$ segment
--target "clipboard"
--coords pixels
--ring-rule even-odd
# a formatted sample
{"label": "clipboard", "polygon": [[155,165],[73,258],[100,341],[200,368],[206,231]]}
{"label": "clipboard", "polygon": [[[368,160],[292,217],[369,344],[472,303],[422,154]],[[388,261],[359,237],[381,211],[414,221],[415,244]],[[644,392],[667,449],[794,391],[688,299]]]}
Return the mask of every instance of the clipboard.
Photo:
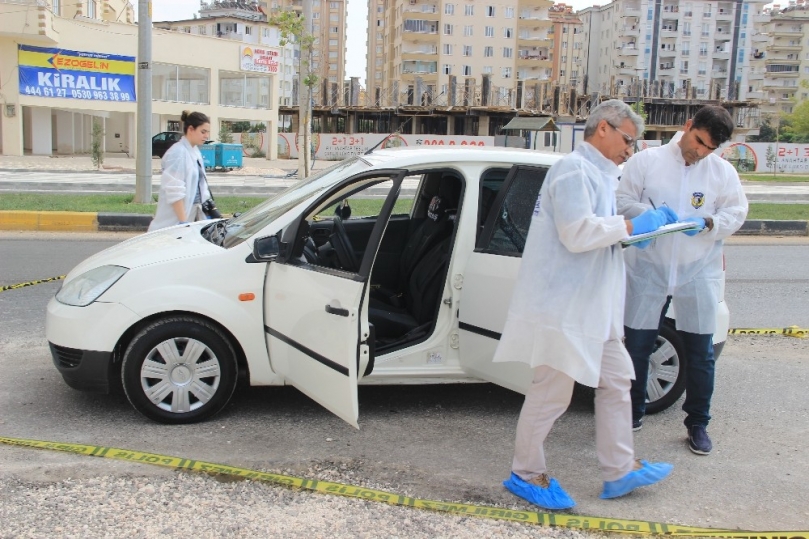
{"label": "clipboard", "polygon": [[631,236],[627,239],[620,242],[625,246],[670,234],[699,228],[699,224],[689,221],[684,222],[678,222],[665,225],[654,231]]}

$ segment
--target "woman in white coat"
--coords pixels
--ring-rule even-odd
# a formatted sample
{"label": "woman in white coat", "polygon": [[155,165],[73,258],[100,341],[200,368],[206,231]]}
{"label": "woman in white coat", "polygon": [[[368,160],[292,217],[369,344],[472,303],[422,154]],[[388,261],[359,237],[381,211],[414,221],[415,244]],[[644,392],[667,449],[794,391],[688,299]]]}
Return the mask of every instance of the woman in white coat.
{"label": "woman in white coat", "polygon": [[205,175],[203,159],[198,147],[207,141],[210,133],[210,119],[201,112],[182,111],[181,120],[183,124],[184,136],[165,153],[162,160],[161,184],[158,199],[156,214],[148,229],[152,231],[180,224],[206,219],[201,204],[211,198]]}

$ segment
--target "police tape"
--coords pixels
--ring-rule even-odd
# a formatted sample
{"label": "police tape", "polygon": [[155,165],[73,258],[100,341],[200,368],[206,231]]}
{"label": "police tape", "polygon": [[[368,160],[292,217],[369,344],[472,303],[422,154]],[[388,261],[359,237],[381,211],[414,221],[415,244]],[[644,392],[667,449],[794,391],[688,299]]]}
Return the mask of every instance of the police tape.
{"label": "police tape", "polygon": [[339,483],[309,479],[177,457],[109,447],[14,438],[0,436],[0,442],[7,445],[50,450],[153,465],[184,471],[200,472],[216,476],[221,475],[268,483],[298,489],[359,499],[367,501],[434,511],[459,516],[469,516],[561,528],[642,535],[662,535],[682,537],[720,537],[738,539],[809,539],[809,531],[746,531],[710,528],[700,528],[653,522],[516,510],[485,506],[420,499],[379,490]]}
{"label": "police tape", "polygon": [[790,327],[778,328],[735,328],[729,329],[728,334],[731,335],[782,335],[801,338],[809,337],[809,329],[796,326],[788,326]]}
{"label": "police tape", "polygon": [[4,286],[0,286],[0,292],[2,292],[10,290],[23,288],[36,285],[55,281],[59,280],[64,279],[65,275],[61,275],[59,276],[36,280],[27,282]]}

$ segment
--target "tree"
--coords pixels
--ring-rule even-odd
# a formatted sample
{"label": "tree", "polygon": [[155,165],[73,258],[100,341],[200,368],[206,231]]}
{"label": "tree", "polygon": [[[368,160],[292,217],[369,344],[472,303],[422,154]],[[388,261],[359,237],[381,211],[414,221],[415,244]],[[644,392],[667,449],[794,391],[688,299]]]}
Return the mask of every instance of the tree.
{"label": "tree", "polygon": [[299,153],[299,178],[307,178],[311,170],[311,107],[313,88],[318,83],[318,76],[311,72],[311,68],[315,39],[311,32],[311,20],[305,19],[307,12],[311,18],[311,0],[303,0],[304,13],[299,16],[295,11],[283,11],[270,17],[268,23],[278,27],[281,35],[280,44],[283,47],[290,43],[297,43],[300,49],[298,70],[300,79],[299,104],[299,123],[297,136]]}
{"label": "tree", "polygon": [[786,116],[781,126],[784,134],[789,135],[791,142],[804,142],[809,141],[809,101],[804,100],[794,107],[792,113]]}
{"label": "tree", "polygon": [[94,118],[92,123],[91,136],[91,155],[92,163],[99,169],[102,167],[104,159],[103,143],[105,134],[102,123],[98,119]]}
{"label": "tree", "polygon": [[746,137],[747,142],[775,142],[776,138],[776,130],[771,123],[770,118],[766,118],[762,120],[759,129],[759,135],[754,135]]}
{"label": "tree", "polygon": [[219,136],[219,141],[223,143],[232,143],[233,141],[232,131],[231,127],[230,122],[223,121],[220,125]]}

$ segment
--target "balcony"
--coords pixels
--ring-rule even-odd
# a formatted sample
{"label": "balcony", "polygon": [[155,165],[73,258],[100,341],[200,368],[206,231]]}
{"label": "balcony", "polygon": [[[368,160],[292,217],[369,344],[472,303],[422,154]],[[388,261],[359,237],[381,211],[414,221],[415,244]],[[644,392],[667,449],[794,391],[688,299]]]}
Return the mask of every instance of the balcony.
{"label": "balcony", "polygon": [[783,82],[779,82],[768,80],[770,81],[765,81],[762,87],[767,90],[776,91],[789,91],[794,92],[799,88],[797,87],[789,86],[785,86]]}
{"label": "balcony", "polygon": [[800,63],[800,59],[796,57],[790,58],[775,58],[769,55],[765,60],[765,65],[779,65],[798,66]]}
{"label": "balcony", "polygon": [[409,6],[403,10],[403,17],[412,16],[417,15],[419,19],[425,20],[436,21],[440,20],[441,14],[435,5],[425,5],[427,4],[419,6]]}
{"label": "balcony", "polygon": [[402,60],[406,61],[409,60],[429,60],[433,57],[438,55],[438,48],[435,46],[425,46],[421,47],[402,48]]}
{"label": "balcony", "polygon": [[16,40],[20,39],[39,44],[54,44],[59,42],[59,35],[53,27],[54,16],[50,10],[49,4],[38,0],[0,0],[0,19],[2,23],[0,27],[0,37]]}
{"label": "balcony", "polygon": [[798,52],[802,51],[803,47],[799,44],[787,44],[771,43],[766,46],[766,51],[777,51],[794,52]]}
{"label": "balcony", "polygon": [[763,80],[764,78],[764,73],[759,71],[752,71],[748,72],[748,77],[747,77],[749,81],[759,80]]}
{"label": "balcony", "polygon": [[770,38],[769,34],[763,33],[756,33],[751,36],[751,41],[754,43],[764,43],[769,42]]}
{"label": "balcony", "polygon": [[659,65],[659,72],[662,74],[672,74],[675,68],[674,64],[672,63],[665,63]]}
{"label": "balcony", "polygon": [[713,58],[719,60],[726,60],[730,58],[731,51],[728,49],[722,48],[720,49],[715,49],[712,54]]}
{"label": "balcony", "polygon": [[640,49],[634,46],[627,45],[623,47],[618,48],[618,53],[617,51],[618,56],[639,56]]}
{"label": "balcony", "polygon": [[797,69],[793,71],[767,71],[765,80],[775,79],[782,78],[795,78],[799,77],[800,73]]}
{"label": "balcony", "polygon": [[553,38],[549,35],[541,35],[537,34],[531,35],[526,36],[519,36],[517,39],[517,45],[520,46],[542,48],[540,47],[553,48]]}
{"label": "balcony", "polygon": [[799,38],[803,36],[803,31],[799,29],[790,28],[784,27],[780,27],[782,28],[777,28],[773,31],[769,32],[771,36],[782,37],[799,37]]}
{"label": "balcony", "polygon": [[542,56],[534,54],[519,54],[517,57],[517,64],[518,68],[552,68],[552,61],[546,56]]}
{"label": "balcony", "polygon": [[620,36],[640,36],[640,25],[627,25],[619,28],[618,32]]}
{"label": "balcony", "polygon": [[728,71],[726,70],[712,70],[711,73],[711,78],[714,79],[724,79],[728,77]]}
{"label": "balcony", "polygon": [[751,92],[747,92],[746,97],[747,99],[754,100],[759,100],[764,99],[766,98],[766,94],[762,91],[755,91]]}
{"label": "balcony", "polygon": [[664,48],[659,50],[659,57],[662,58],[675,57],[676,55],[676,49],[672,48]]}
{"label": "balcony", "polygon": [[641,14],[641,11],[639,7],[635,7],[625,6],[620,16],[626,18],[632,17],[639,18]]}
{"label": "balcony", "polygon": [[728,21],[732,20],[733,16],[732,10],[723,9],[719,9],[715,14],[715,19],[718,21]]}
{"label": "balcony", "polygon": [[661,27],[661,37],[677,37],[678,33],[678,29],[676,26],[669,25]]}

